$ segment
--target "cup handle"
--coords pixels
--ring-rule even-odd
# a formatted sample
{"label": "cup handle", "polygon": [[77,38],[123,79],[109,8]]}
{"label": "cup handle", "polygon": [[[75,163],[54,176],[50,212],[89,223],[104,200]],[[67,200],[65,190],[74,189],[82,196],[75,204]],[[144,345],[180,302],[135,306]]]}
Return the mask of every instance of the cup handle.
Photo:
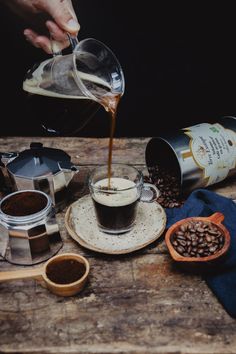
{"label": "cup handle", "polygon": [[140,201],[145,202],[152,202],[156,200],[159,196],[160,195],[160,191],[158,189],[154,184],[148,183],[144,183],[143,186],[140,198]]}

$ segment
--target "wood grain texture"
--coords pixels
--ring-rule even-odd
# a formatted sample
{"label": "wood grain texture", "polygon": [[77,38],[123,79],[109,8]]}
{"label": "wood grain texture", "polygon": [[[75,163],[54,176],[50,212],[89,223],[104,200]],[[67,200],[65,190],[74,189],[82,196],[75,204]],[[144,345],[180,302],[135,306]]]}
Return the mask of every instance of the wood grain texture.
{"label": "wood grain texture", "polygon": [[[196,354],[217,353],[236,353],[236,321],[227,314],[200,276],[186,274],[176,268],[168,253],[162,238],[143,249],[128,255],[105,256],[81,247],[66,232],[64,222],[65,210],[56,216],[64,243],[60,253],[76,252],[89,258],[91,269],[88,283],[82,292],[75,296],[66,298],[57,296],[42,287],[34,280],[20,280],[0,284],[0,353],[7,353],[128,353],[132,354],[139,353],[192,353]],[[86,193],[84,185],[88,171],[96,164],[106,163],[108,139],[60,138],[0,138],[0,151],[13,151],[27,149],[31,141],[40,141],[49,146],[63,149],[70,154],[74,163],[81,166],[81,172],[71,186],[71,194],[67,207],[80,196]],[[148,139],[116,139],[114,145],[114,161],[125,162],[134,164],[145,170],[145,147]],[[216,191],[236,199],[235,180],[221,185]],[[0,266],[2,270],[25,269],[1,261]]]}

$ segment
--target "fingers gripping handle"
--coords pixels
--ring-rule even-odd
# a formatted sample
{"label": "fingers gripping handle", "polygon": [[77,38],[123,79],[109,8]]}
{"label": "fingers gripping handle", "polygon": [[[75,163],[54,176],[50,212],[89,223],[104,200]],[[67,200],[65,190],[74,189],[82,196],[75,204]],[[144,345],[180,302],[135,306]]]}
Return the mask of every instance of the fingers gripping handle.
{"label": "fingers gripping handle", "polygon": [[[51,49],[54,57],[61,55],[62,55],[62,51],[61,50],[58,46],[56,41],[51,38]],[[72,51],[72,52],[74,51],[76,47],[79,42],[77,37],[76,36],[72,36],[68,33],[67,32],[68,40],[69,40]]]}
{"label": "fingers gripping handle", "polygon": [[75,36],[71,36],[71,35],[67,33],[68,39],[69,39],[72,50],[73,51],[74,51],[76,47],[79,42],[77,37]]}

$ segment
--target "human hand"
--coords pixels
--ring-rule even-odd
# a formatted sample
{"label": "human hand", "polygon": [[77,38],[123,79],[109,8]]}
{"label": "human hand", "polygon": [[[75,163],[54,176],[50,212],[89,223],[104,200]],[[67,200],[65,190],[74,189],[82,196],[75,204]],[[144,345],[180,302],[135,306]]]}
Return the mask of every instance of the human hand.
{"label": "human hand", "polygon": [[[80,28],[71,0],[5,0],[5,3],[16,13],[25,19],[30,24],[30,28],[24,29],[24,34],[27,40],[33,45],[38,48],[42,48],[47,53],[51,55],[52,51],[57,52],[69,46],[68,37],[66,33],[76,36]],[[45,29],[47,29],[49,33],[45,34]]]}

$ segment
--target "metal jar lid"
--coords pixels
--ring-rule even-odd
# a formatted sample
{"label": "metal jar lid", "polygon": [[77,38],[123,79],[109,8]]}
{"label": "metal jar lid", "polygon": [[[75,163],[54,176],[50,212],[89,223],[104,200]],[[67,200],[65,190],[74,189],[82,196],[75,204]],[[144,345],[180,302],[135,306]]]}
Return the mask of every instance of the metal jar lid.
{"label": "metal jar lid", "polygon": [[40,143],[34,142],[30,144],[30,149],[25,150],[19,153],[17,157],[7,164],[8,170],[15,176],[29,179],[49,174],[49,173],[54,175],[62,169],[71,169],[71,164],[70,157],[67,153],[62,150],[51,148],[45,147]]}

